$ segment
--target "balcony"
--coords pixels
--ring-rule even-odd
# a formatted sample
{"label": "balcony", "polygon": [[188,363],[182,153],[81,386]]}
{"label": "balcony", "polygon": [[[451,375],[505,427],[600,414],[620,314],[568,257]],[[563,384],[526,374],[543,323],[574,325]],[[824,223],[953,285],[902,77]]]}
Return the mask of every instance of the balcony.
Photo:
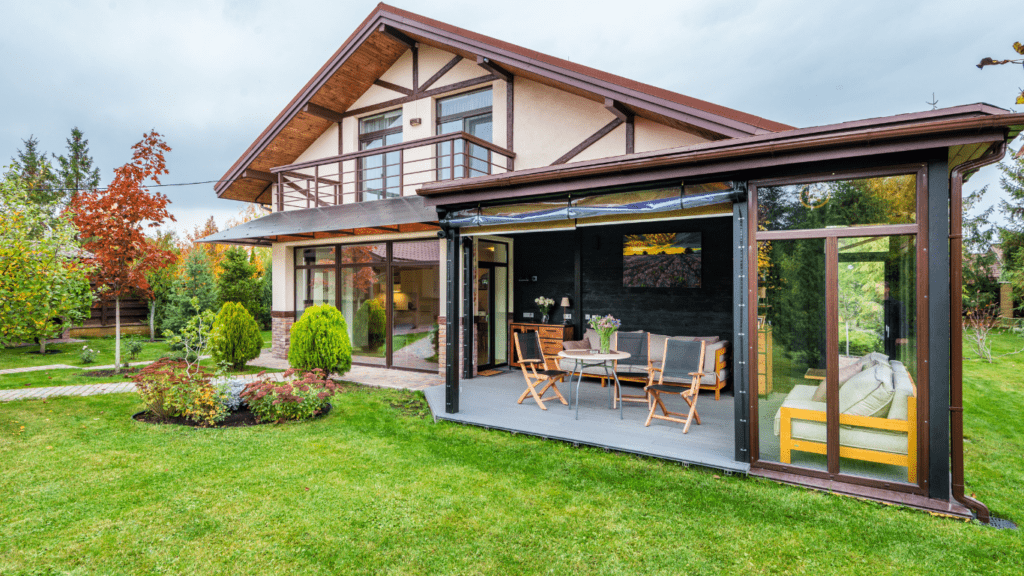
{"label": "balcony", "polygon": [[274,201],[276,211],[303,209],[354,203],[415,194],[416,189],[426,183],[502,173],[514,170],[515,153],[465,132],[455,132],[422,139],[273,168],[271,172],[278,177],[277,194]]}

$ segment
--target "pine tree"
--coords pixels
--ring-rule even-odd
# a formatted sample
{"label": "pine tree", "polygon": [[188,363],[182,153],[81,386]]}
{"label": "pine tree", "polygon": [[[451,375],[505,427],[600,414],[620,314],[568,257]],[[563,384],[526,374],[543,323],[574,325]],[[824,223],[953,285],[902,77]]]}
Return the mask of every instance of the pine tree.
{"label": "pine tree", "polygon": [[73,200],[78,191],[96,189],[100,183],[100,173],[99,168],[94,166],[94,162],[89,153],[88,140],[84,138],[83,132],[76,127],[71,130],[71,137],[67,139],[67,155],[52,155],[58,164],[55,176],[55,187],[63,189],[67,198]]}
{"label": "pine tree", "polygon": [[66,197],[64,192],[59,189],[55,190],[56,178],[46,152],[39,150],[39,144],[34,135],[30,135],[28,139],[23,141],[24,149],[18,149],[15,157],[12,158],[9,173],[18,176],[27,189],[29,201],[44,206],[62,205]]}
{"label": "pine tree", "polygon": [[166,308],[162,328],[176,333],[180,331],[197,311],[192,308],[191,301],[193,297],[197,298],[200,313],[206,310],[216,311],[218,304],[218,291],[213,266],[204,250],[193,250],[188,252],[180,266],[180,272],[174,283],[173,291]]}
{"label": "pine tree", "polygon": [[227,250],[221,263],[222,272],[218,280],[219,293],[221,304],[228,302],[240,303],[254,318],[259,317],[259,279],[257,275],[257,267],[250,262],[249,254],[241,247],[232,247]]}

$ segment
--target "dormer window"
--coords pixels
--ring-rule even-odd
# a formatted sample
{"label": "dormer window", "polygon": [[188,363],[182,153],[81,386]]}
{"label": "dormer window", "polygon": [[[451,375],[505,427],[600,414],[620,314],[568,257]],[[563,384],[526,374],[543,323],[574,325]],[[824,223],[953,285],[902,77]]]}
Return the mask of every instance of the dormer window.
{"label": "dormer window", "polygon": [[[375,200],[401,196],[402,177],[402,155],[400,150],[377,155],[359,158],[358,179],[359,201]],[[361,151],[402,143],[402,110],[398,109],[359,119],[359,147]]]}

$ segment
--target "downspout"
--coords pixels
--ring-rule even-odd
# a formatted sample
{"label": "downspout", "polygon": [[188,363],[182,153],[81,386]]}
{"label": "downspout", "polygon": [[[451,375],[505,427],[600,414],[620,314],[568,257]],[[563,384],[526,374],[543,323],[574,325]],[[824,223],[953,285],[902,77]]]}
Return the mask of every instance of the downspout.
{"label": "downspout", "polygon": [[965,486],[963,451],[963,408],[962,364],[963,360],[962,343],[963,328],[962,309],[962,187],[965,174],[1002,160],[1007,148],[1005,140],[1000,142],[981,158],[963,163],[953,168],[950,174],[950,335],[951,342],[950,357],[950,405],[952,497],[973,511],[979,520],[985,523],[990,522],[990,512],[984,504],[964,494]]}

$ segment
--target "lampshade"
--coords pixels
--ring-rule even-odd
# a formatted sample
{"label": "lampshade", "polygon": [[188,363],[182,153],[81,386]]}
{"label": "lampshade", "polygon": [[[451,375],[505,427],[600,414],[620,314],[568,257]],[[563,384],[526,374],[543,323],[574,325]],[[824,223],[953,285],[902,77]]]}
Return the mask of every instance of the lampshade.
{"label": "lampshade", "polygon": [[560,306],[565,307],[569,307],[570,305],[569,298],[567,297],[563,297],[561,301]]}

